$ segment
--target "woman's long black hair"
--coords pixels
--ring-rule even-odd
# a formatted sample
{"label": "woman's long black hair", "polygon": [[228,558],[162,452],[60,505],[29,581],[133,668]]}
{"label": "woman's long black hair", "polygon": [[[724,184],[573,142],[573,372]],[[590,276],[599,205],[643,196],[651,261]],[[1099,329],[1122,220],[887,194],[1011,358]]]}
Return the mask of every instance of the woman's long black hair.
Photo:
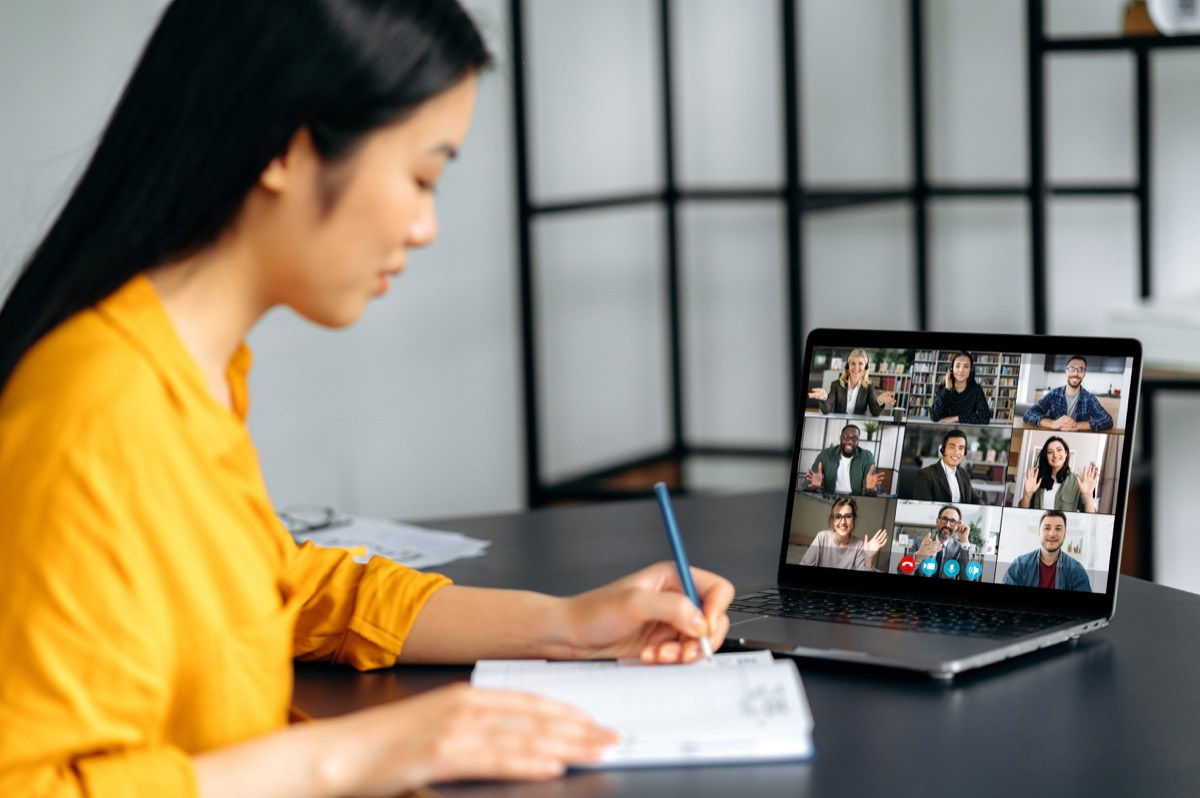
{"label": "woman's long black hair", "polygon": [[[1050,436],[1043,444],[1038,456],[1037,466],[1040,476],[1040,488],[1048,490],[1053,487],[1055,481],[1063,483],[1071,473],[1070,468],[1070,448],[1064,439],[1058,436]],[[1066,458],[1057,479],[1049,462],[1048,455],[1048,447],[1053,442],[1058,442],[1063,446]]]}
{"label": "woman's long black hair", "polygon": [[294,133],[307,128],[321,157],[330,163],[349,156],[367,132],[403,117],[424,102],[492,61],[478,30],[455,0],[175,0],[165,11],[115,109],[87,167],[56,221],[26,262],[0,313],[0,389],[6,383],[21,357],[50,330],[75,313],[102,300],[142,270],[192,254],[213,243],[236,216],[246,196],[270,161],[285,151]]}

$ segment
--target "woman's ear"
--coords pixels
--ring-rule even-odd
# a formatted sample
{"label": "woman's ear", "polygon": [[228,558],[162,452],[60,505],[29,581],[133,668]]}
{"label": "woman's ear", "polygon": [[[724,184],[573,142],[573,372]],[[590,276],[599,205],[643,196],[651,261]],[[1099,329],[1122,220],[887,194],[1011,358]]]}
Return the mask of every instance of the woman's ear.
{"label": "woman's ear", "polygon": [[314,144],[310,133],[307,128],[300,128],[291,138],[285,150],[271,160],[260,175],[259,182],[261,187],[273,193],[278,193],[287,188],[288,184],[296,179],[295,174],[307,167],[310,160],[317,157]]}

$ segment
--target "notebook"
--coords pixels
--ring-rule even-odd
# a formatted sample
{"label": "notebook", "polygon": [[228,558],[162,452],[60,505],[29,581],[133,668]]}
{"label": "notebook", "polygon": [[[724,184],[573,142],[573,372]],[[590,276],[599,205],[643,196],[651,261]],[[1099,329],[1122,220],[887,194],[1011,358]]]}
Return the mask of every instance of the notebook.
{"label": "notebook", "polygon": [[573,662],[486,660],[477,663],[471,678],[473,686],[537,693],[575,706],[589,713],[599,723],[622,733],[622,741],[608,750],[596,767],[639,767],[665,765],[733,763],[808,759],[812,753],[812,718],[795,664],[788,660],[776,661],[768,651],[716,654],[714,662],[683,665],[644,665],[636,660]]}
{"label": "notebook", "polygon": [[817,329],[806,338],[802,400],[796,426],[791,477],[775,582],[738,595],[731,608],[729,638],[744,646],[800,656],[876,664],[921,671],[942,678],[1078,637],[1107,625],[1114,613],[1142,363],[1141,345],[1133,339]]}

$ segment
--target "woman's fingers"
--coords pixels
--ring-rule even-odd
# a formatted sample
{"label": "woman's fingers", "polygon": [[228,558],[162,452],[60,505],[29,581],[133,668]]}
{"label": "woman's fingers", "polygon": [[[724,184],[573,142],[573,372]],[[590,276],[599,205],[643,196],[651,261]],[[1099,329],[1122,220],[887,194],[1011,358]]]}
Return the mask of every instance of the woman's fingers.
{"label": "woman's fingers", "polygon": [[670,664],[680,662],[684,650],[683,643],[676,639],[672,639],[660,642],[656,645],[648,646],[643,653],[642,660],[652,664]]}
{"label": "woman's fingers", "polygon": [[727,610],[735,592],[732,584],[725,578],[700,568],[691,568],[692,577],[704,610],[698,609],[682,594],[674,564],[661,563],[647,570],[660,569],[669,571],[671,577],[656,590],[643,592],[632,597],[645,621],[657,621],[662,625],[650,633],[640,654],[643,661],[658,663],[690,662],[699,657],[701,652],[697,639],[701,635],[707,635],[714,650],[721,645],[729,628]]}
{"label": "woman's fingers", "polygon": [[735,595],[735,588],[730,581],[714,573],[698,568],[692,568],[693,578],[703,606],[703,613],[707,622],[710,641],[715,649],[723,640],[729,626],[727,610]]}
{"label": "woman's fingers", "polygon": [[434,708],[420,707],[422,725],[436,729],[431,753],[434,770],[432,781],[471,778],[548,778],[559,774],[570,764],[596,761],[607,747],[619,741],[618,733],[598,726],[588,715],[573,707],[547,698],[522,693],[467,688],[436,699]]}
{"label": "woman's fingers", "polygon": [[328,738],[324,750],[329,759],[327,770],[339,794],[370,796],[393,795],[423,784],[470,779],[547,779],[561,774],[567,766],[595,761],[620,738],[616,732],[600,727],[585,713],[566,704],[526,693],[477,689],[462,683],[430,691],[409,699],[313,725],[311,730]]}
{"label": "woman's fingers", "polygon": [[[714,647],[719,645],[728,626],[725,614],[734,594],[733,586],[726,579],[702,569],[693,568],[691,572],[703,608],[698,608],[684,593],[676,564],[664,560],[602,587],[565,600],[563,620],[564,635],[575,657],[587,658],[602,657],[642,656],[653,662],[658,660],[658,648],[663,642],[692,639],[707,633]],[[679,656],[668,653],[671,661],[678,661]]]}

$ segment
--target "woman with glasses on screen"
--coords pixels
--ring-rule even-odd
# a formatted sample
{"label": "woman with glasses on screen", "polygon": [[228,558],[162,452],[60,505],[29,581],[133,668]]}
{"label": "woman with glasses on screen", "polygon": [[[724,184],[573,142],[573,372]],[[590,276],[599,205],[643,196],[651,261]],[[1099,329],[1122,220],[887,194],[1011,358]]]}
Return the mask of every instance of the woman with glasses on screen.
{"label": "woman with glasses on screen", "polygon": [[1094,495],[1099,475],[1098,468],[1091,462],[1079,472],[1072,472],[1070,468],[1070,452],[1065,440],[1057,436],[1052,436],[1045,441],[1038,455],[1036,464],[1026,468],[1023,483],[1023,490],[1016,506],[1023,508],[1092,513],[1097,512]]}
{"label": "woman with glasses on screen", "polygon": [[993,414],[982,389],[976,380],[973,357],[970,353],[963,351],[955,354],[941,385],[932,400],[929,411],[931,420],[951,424],[986,424],[991,421]]}
{"label": "woman with glasses on screen", "polygon": [[868,359],[864,349],[854,349],[847,358],[841,375],[830,386],[828,390],[817,388],[810,391],[807,397],[819,400],[821,413],[842,413],[846,414],[880,416],[884,405],[896,402],[893,392],[877,391],[870,378]]}
{"label": "woman with glasses on screen", "polygon": [[834,503],[829,518],[830,529],[819,531],[800,561],[799,565],[805,565],[863,571],[875,571],[875,562],[879,552],[889,539],[886,530],[880,529],[874,534],[857,540],[853,536],[857,515],[857,506],[855,500],[849,497],[839,497]]}
{"label": "woman with glasses on screen", "polygon": [[719,646],[728,628],[729,582],[696,569],[703,614],[684,597],[673,563],[661,563],[575,598],[460,587],[379,557],[358,565],[345,550],[296,545],[274,514],[246,427],[249,330],[272,308],[283,307],[331,329],[351,325],[406,267],[407,254],[435,239],[434,186],[467,135],[479,73],[491,60],[473,23],[454,0],[176,0],[166,8],[80,180],[0,309],[0,585],[0,650],[5,653],[0,705],[0,796],[330,796],[399,794],[428,783],[468,779],[544,779],[598,758],[616,737],[571,707],[530,695],[452,686],[366,711],[287,727],[294,658],[330,661],[364,669],[407,663],[467,663],[485,657],[564,659],[637,656],[648,662],[694,661],[704,632]]}

